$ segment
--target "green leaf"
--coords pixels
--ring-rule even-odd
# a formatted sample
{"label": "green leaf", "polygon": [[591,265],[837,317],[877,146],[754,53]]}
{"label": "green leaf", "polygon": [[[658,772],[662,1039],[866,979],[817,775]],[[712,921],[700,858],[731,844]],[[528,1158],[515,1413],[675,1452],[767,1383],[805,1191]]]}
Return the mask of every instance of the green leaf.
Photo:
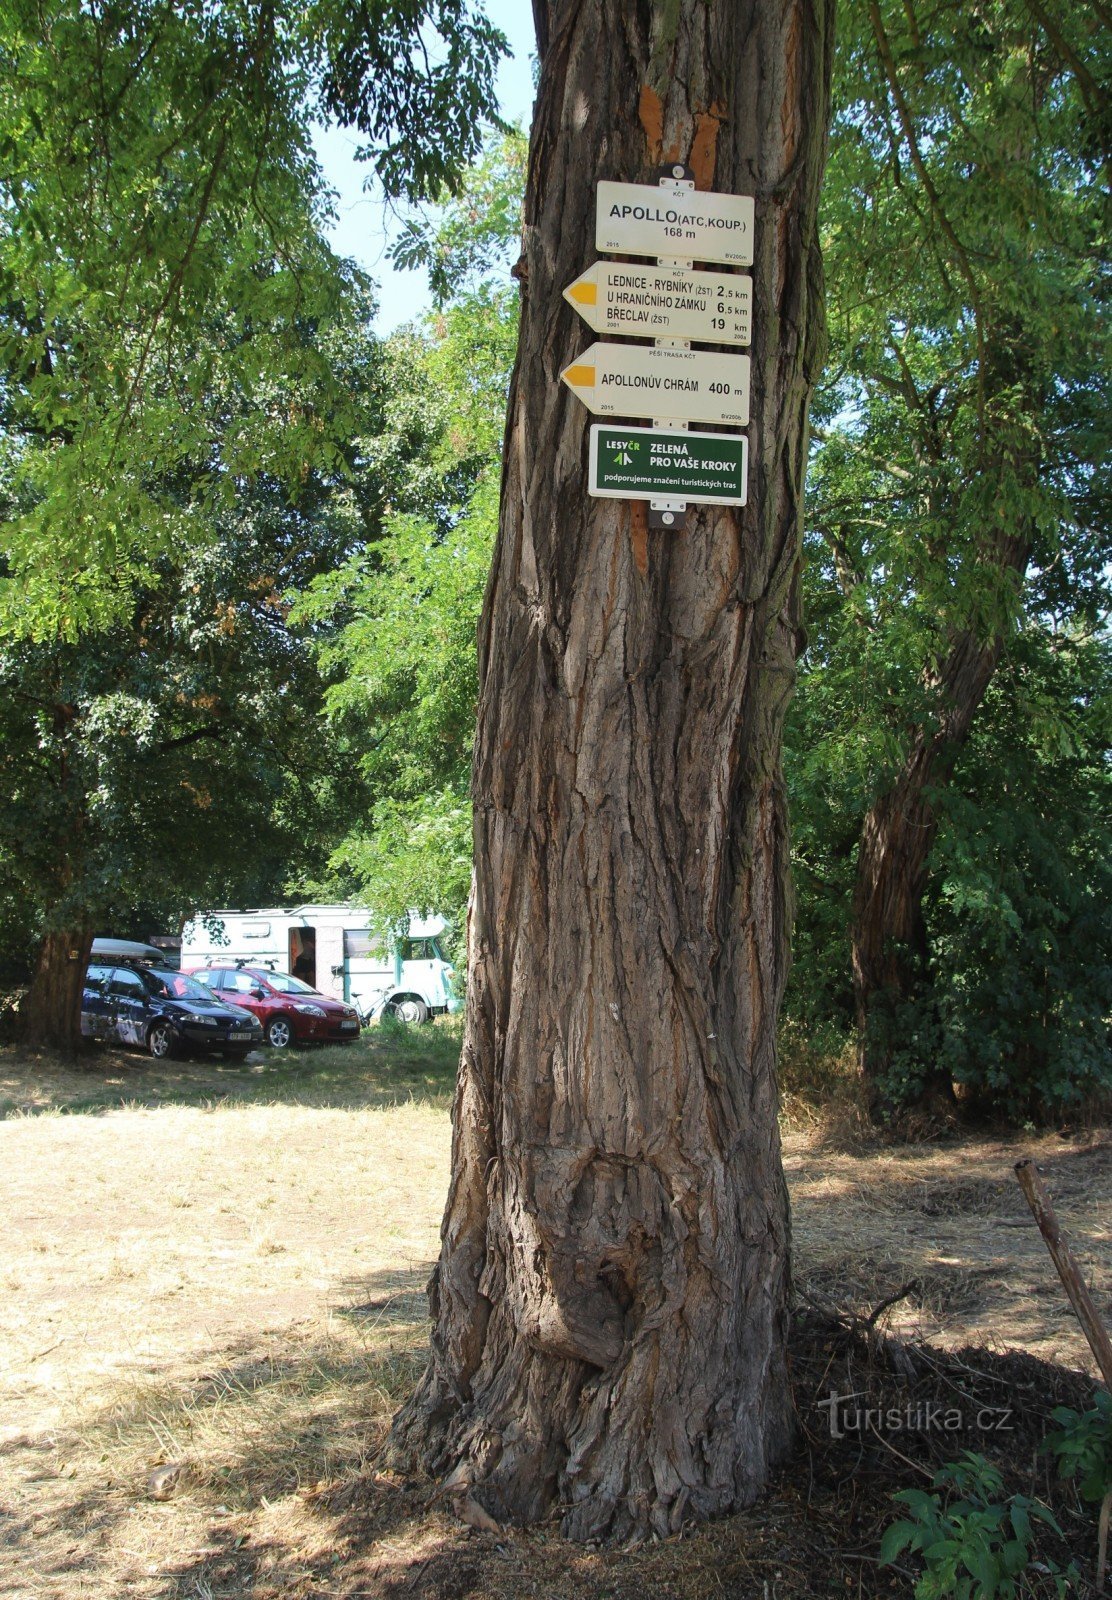
{"label": "green leaf", "polygon": [[879,1555],[879,1561],[881,1566],[893,1563],[900,1553],[909,1546],[914,1547],[920,1531],[914,1523],[906,1520],[899,1520],[888,1527],[882,1536]]}

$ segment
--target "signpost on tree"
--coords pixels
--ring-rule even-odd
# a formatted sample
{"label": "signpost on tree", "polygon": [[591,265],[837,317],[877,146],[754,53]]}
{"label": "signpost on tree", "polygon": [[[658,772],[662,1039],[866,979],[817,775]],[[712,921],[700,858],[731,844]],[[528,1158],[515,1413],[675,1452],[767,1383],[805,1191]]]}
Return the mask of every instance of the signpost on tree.
{"label": "signpost on tree", "polygon": [[[394,1457],[441,1475],[443,1496],[473,1521],[535,1522],[558,1511],[574,1539],[635,1540],[752,1503],[792,1444],[792,1405],[787,1382],[788,1217],[777,1130],[775,1028],[788,959],[788,846],[779,746],[799,635],[798,577],[808,401],[825,349],[816,221],[825,145],[834,0],[685,0],[632,8],[618,0],[573,6],[534,0],[541,67],[523,229],[521,331],[507,424],[500,529],[479,637],[480,697],[473,772],[475,871],[470,916],[467,1018],[454,1112],[452,1171],[439,1263],[431,1282],[432,1350],[422,1382],[394,1423]],[[596,423],[559,379],[581,357],[581,323],[561,292],[581,279],[593,239],[605,250],[704,262],[719,235],[730,240],[730,265],[753,264],[750,393],[753,493],[692,502],[666,538],[650,538],[645,500],[605,493],[611,475],[647,459],[689,462],[685,474],[727,480],[726,451],[746,452],[736,431],[696,468],[699,434]],[[694,187],[672,195],[653,183],[661,166],[689,164]],[[647,372],[697,367],[647,345],[638,351]],[[596,235],[596,199],[610,184],[619,210]],[[681,228],[668,248],[620,228]]]}
{"label": "signpost on tree", "polygon": [[747,440],[727,435],[645,429],[620,425],[597,425],[591,428],[588,493],[601,498],[644,499],[663,498],[695,503],[744,505],[747,480]]}
{"label": "signpost on tree", "polygon": [[[603,250],[631,249],[665,251],[654,266],[596,266],[565,289],[564,295],[593,325],[620,336],[654,333],[654,348],[594,344],[560,376],[595,414],[626,416],[651,409],[658,428],[686,430],[690,421],[744,426],[749,422],[750,358],[690,350],[690,340],[748,344],[750,336],[751,279],[733,277],[723,266],[715,274],[692,272],[692,262],[671,253],[687,249],[712,261],[752,263],[753,205],[751,197],[696,192],[690,170],[680,162],[663,169],[657,188],[600,181],[596,193],[596,245]],[[734,441],[728,457],[741,476],[736,486],[725,462],[701,446],[683,447],[658,436],[656,442],[623,439],[613,455],[592,428],[589,492],[600,497],[635,498],[649,486],[649,528],[676,528],[686,512],[688,501],[745,504],[747,485],[746,441]],[[702,464],[716,470],[682,474],[678,469],[694,450]],[[695,492],[681,497],[684,480]]]}

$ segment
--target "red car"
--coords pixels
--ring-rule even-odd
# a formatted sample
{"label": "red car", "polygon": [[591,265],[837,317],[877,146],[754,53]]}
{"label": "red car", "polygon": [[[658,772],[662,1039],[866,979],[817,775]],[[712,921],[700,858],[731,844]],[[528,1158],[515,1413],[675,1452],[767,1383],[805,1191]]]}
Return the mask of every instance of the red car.
{"label": "red car", "polygon": [[261,1023],[267,1040],[273,1048],[283,1049],[294,1043],[329,1042],[348,1042],[358,1037],[360,1030],[359,1014],[353,1007],[320,993],[293,975],[253,966],[213,966],[192,970],[192,976],[206,984],[223,999],[252,1013]]}

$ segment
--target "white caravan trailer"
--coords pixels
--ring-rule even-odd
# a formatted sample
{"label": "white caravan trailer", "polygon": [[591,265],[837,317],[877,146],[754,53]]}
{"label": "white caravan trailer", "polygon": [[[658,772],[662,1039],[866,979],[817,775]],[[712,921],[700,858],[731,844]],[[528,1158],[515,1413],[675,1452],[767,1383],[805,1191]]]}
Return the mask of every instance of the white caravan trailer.
{"label": "white caravan trailer", "polygon": [[199,912],[183,929],[181,964],[184,969],[217,962],[241,962],[295,974],[322,993],[355,1005],[365,1020],[387,1010],[405,1022],[422,1022],[431,1014],[457,1010],[461,1002],[452,985],[454,970],[445,958],[439,940],[446,926],[443,918],[410,916],[408,934],[394,939],[372,926],[365,909],[336,904]]}

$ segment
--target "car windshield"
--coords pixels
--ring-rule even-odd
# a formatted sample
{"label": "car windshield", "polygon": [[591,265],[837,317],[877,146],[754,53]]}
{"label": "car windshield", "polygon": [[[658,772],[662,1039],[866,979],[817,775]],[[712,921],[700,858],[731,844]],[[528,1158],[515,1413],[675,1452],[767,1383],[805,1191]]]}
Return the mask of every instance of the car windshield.
{"label": "car windshield", "polygon": [[211,1001],[215,998],[210,988],[183,973],[149,970],[144,974],[147,988],[157,996],[164,998]]}
{"label": "car windshield", "polygon": [[281,993],[304,994],[317,994],[318,992],[309,985],[289,974],[278,972],[266,972],[265,981],[276,991]]}

